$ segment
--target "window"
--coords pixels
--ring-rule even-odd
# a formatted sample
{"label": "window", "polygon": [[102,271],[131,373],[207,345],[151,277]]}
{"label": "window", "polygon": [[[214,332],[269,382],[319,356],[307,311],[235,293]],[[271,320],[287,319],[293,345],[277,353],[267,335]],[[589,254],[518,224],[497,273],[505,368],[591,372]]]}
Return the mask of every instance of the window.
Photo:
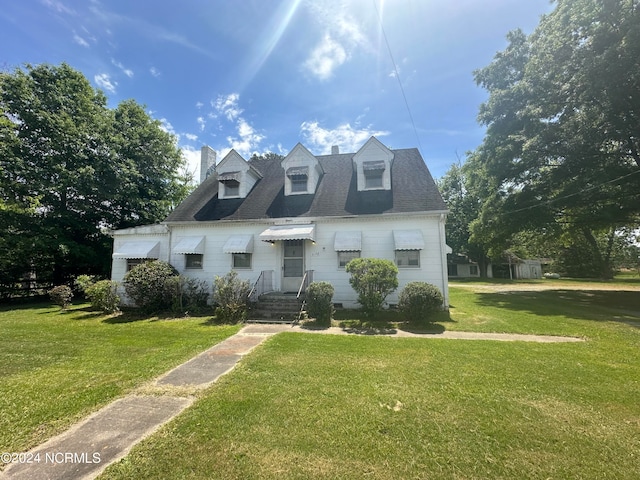
{"label": "window", "polygon": [[149,261],[151,260],[147,259],[127,259],[127,264],[126,271],[128,272],[136,266]]}
{"label": "window", "polygon": [[479,275],[478,274],[478,266],[474,265],[470,265],[470,275],[475,276]]}
{"label": "window", "polygon": [[185,269],[203,269],[203,254],[185,254]]}
{"label": "window", "polygon": [[233,268],[240,269],[251,269],[251,261],[252,253],[233,253],[232,256]]}
{"label": "window", "polygon": [[360,258],[362,252],[358,251],[338,251],[338,268],[345,268],[346,264],[351,260],[355,258]]}
{"label": "window", "polygon": [[290,177],[291,183],[291,193],[299,193],[303,192],[306,193],[308,189],[308,177],[305,175],[298,175]]}
{"label": "window", "polygon": [[396,265],[400,268],[414,268],[420,266],[420,250],[396,250]]}
{"label": "window", "polygon": [[368,189],[383,188],[383,176],[384,170],[369,170],[365,172],[365,188]]}
{"label": "window", "polygon": [[448,264],[448,276],[454,276],[452,277],[458,276],[458,271],[457,264]]}
{"label": "window", "polygon": [[238,197],[240,194],[239,185],[240,185],[238,181],[228,181],[224,182],[224,194],[225,198],[232,197]]}

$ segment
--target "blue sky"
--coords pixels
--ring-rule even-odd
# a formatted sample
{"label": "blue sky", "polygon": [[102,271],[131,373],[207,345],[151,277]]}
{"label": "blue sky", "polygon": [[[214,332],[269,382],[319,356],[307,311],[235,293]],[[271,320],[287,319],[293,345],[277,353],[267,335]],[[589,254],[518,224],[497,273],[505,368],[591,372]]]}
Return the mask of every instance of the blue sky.
{"label": "blue sky", "polygon": [[243,156],[270,151],[285,154],[299,142],[316,154],[329,153],[332,145],[338,145],[341,152],[355,152],[372,134],[391,148],[419,148],[434,177],[441,177],[454,161],[479,145],[485,132],[476,122],[477,109],[487,94],[474,84],[472,71],[488,64],[496,52],[506,47],[506,33],[518,27],[531,34],[542,15],[554,7],[548,0],[257,0],[102,0],[24,0],[3,2],[0,17],[0,67],[8,71],[25,64],[68,63],[106,93],[112,108],[124,99],[134,98],[177,137],[190,169],[198,177],[199,148],[206,143],[218,151],[218,161],[233,147]]}

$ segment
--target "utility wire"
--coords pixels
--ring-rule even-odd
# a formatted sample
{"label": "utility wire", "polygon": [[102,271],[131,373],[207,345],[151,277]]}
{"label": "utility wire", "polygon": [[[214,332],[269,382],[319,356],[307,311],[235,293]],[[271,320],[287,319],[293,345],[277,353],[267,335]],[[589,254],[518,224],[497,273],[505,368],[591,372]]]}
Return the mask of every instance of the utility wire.
{"label": "utility wire", "polygon": [[379,12],[376,0],[372,0],[377,16],[382,34],[394,69],[394,73],[399,85],[400,90],[411,122],[417,141],[420,151],[422,151],[422,147],[415,123],[405,92],[394,57],[387,38],[385,30],[383,25],[381,16]]}
{"label": "utility wire", "polygon": [[579,192],[574,193],[559,197],[543,202],[518,209],[507,212],[511,214],[529,210],[542,206],[549,205],[557,201],[566,199],[575,196],[580,195],[584,193],[601,187],[608,184],[613,183],[626,178],[640,173],[640,169],[605,182],[585,188]]}

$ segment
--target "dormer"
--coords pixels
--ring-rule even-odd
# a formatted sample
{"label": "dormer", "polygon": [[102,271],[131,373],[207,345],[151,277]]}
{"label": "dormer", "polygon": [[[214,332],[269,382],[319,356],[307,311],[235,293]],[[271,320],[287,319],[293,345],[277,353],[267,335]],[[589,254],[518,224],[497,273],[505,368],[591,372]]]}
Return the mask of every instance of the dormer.
{"label": "dormer", "polygon": [[357,176],[357,191],[382,190],[391,190],[391,168],[394,156],[393,152],[390,150],[374,137],[371,137],[360,149],[353,157],[354,166]]}
{"label": "dormer", "polygon": [[321,177],[324,172],[316,157],[299,142],[288,155],[282,160],[281,165],[285,174],[284,185],[285,183],[285,196],[305,194],[315,194],[317,186]]}
{"label": "dormer", "polygon": [[258,171],[254,168],[241,156],[235,150],[231,150],[216,167],[217,177],[219,183],[218,192],[219,199],[242,198],[246,198],[253,187],[262,176]]}

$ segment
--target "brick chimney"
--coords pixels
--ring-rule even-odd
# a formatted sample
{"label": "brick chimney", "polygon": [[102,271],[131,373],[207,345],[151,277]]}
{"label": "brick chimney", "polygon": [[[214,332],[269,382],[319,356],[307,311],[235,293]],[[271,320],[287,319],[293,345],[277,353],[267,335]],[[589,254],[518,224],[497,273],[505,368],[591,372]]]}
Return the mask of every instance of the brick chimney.
{"label": "brick chimney", "polygon": [[216,152],[212,148],[206,145],[201,148],[201,155],[200,178],[200,183],[204,182],[209,175],[213,174],[216,164]]}
{"label": "brick chimney", "polygon": [[339,146],[335,145],[331,147],[331,154],[334,155],[340,154],[339,153]]}

